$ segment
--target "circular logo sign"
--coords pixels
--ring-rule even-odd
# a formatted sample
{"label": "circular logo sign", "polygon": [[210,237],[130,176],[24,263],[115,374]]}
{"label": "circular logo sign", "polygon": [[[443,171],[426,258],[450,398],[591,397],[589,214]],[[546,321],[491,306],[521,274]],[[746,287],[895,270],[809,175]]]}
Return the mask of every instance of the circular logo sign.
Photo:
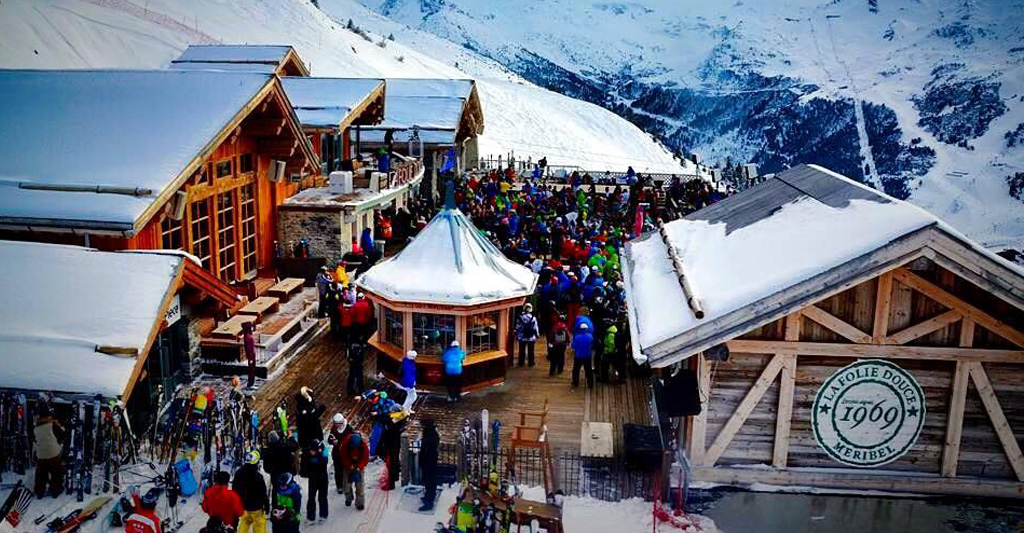
{"label": "circular logo sign", "polygon": [[881,360],[861,360],[837,371],[818,390],[813,405],[812,426],[817,443],[835,460],[855,467],[873,467],[887,464],[902,456],[916,441],[923,426],[925,415],[925,401],[923,390],[913,376],[892,362]]}

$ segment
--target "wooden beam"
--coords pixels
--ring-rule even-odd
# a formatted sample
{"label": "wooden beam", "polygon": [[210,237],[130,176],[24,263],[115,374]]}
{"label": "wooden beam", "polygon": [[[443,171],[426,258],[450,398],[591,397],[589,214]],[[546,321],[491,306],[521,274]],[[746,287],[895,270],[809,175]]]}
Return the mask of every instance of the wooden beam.
{"label": "wooden beam", "polygon": [[963,318],[963,314],[956,310],[949,310],[937,316],[906,328],[898,332],[888,336],[883,341],[884,344],[904,344],[941,329]]}
{"label": "wooden beam", "polygon": [[[791,429],[792,415],[795,386],[795,374],[797,363],[797,354],[783,354],[784,358],[780,381],[779,400],[773,451],[773,465],[777,468],[786,468],[788,459],[789,438]],[[787,341],[798,341],[800,336],[801,316],[799,312],[787,316],[785,320],[785,330],[784,334]]]}
{"label": "wooden beam", "polygon": [[801,310],[802,314],[808,318],[818,323],[832,331],[853,342],[865,344],[871,342],[872,337],[858,328],[823,310],[815,305],[811,305]]}
{"label": "wooden beam", "polygon": [[272,139],[260,141],[257,145],[259,151],[273,158],[289,158],[295,153],[298,147],[298,140],[294,139]]}
{"label": "wooden beam", "polygon": [[881,343],[883,338],[887,336],[890,311],[892,296],[892,276],[891,272],[886,272],[877,277],[877,289],[872,334],[874,344]]}
{"label": "wooden beam", "polygon": [[706,360],[702,352],[697,355],[698,390],[703,404],[700,414],[692,418],[691,430],[689,436],[687,453],[693,465],[703,464],[706,447],[706,431],[711,391],[711,364]]}
{"label": "wooden beam", "polygon": [[[950,401],[940,474],[944,477],[952,477],[956,476],[962,434],[964,412],[970,373],[970,367],[968,363],[963,361],[957,361]],[[961,324],[960,346],[969,347],[973,346],[974,323],[968,319]]]}
{"label": "wooden beam", "polygon": [[778,375],[784,364],[784,354],[774,355],[770,361],[719,433],[707,453],[702,464],[709,466],[713,466],[721,456],[747,418]]}
{"label": "wooden beam", "polygon": [[1017,477],[1018,481],[1024,481],[1024,456],[1012,430],[999,403],[986,372],[980,362],[974,361],[969,363],[970,375],[980,396],[1009,462]]}
{"label": "wooden beam", "polygon": [[953,495],[975,497],[1024,498],[1024,484],[1015,481],[974,478],[944,478],[931,474],[923,474],[912,472],[902,472],[898,475],[886,475],[854,469],[837,469],[827,472],[816,469],[791,468],[784,470],[770,469],[715,467],[700,466],[692,469],[691,480],[745,486],[757,483],[771,485],[785,485],[821,488],[888,491],[906,493]]}
{"label": "wooden beam", "polygon": [[1024,333],[1013,328],[931,282],[915,274],[904,268],[898,268],[894,274],[899,281],[919,291],[940,303],[946,306],[959,311],[967,318],[971,319],[1000,336],[1024,348]]}
{"label": "wooden beam", "polygon": [[806,342],[771,341],[761,340],[733,340],[726,343],[730,351],[738,353],[765,354],[790,353],[801,355],[844,357],[872,357],[884,359],[921,359],[955,361],[959,360],[1013,363],[1024,363],[1024,350],[987,349],[948,347],[936,347],[892,345],[853,344]]}
{"label": "wooden beam", "polygon": [[969,362],[959,361],[956,366],[951,394],[941,468],[941,476],[946,477],[956,477],[962,433],[964,413],[969,374]]}

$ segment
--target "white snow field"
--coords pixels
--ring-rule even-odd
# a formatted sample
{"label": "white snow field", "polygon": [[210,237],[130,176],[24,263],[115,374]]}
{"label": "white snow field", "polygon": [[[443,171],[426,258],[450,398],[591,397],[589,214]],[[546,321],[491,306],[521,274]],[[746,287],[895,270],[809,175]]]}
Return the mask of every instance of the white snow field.
{"label": "white snow field", "polygon": [[[225,0],[217,2],[180,2],[173,0],[43,0],[0,3],[0,68],[165,68],[191,43],[260,44],[291,44],[314,74],[322,77],[477,78],[487,128],[480,140],[480,155],[497,157],[514,151],[518,159],[547,157],[551,165],[574,165],[591,170],[623,170],[631,164],[639,172],[693,173],[658,143],[638,128],[605,109],[544,90],[508,73],[498,64],[448,42],[421,32],[399,32],[396,26],[352,0],[326,0],[321,3],[337,20],[305,1],[262,2],[254,0]],[[348,18],[376,21],[366,25],[367,38],[344,28]],[[396,41],[385,39],[394,30]]]}
{"label": "white snow field", "polygon": [[[672,84],[706,95],[731,95],[746,91],[716,76],[701,80],[702,69],[708,66],[758,73],[766,77],[783,76],[819,87],[810,97],[855,100],[861,151],[869,168],[869,182],[877,179],[870,146],[866,146],[861,102],[884,104],[896,112],[904,143],[916,138],[936,151],[936,163],[924,177],[911,183],[910,201],[928,210],[990,248],[1024,247],[1024,206],[1009,195],[1005,177],[1024,169],[1024,148],[1008,149],[1003,135],[1024,121],[1024,3],[1019,0],[950,1],[946,0],[885,1],[775,0],[712,2],[693,0],[578,1],[574,0],[446,0],[440,3],[415,0],[361,0],[365,5],[402,24],[472,48],[499,61],[512,62],[533,54],[585,79],[600,80],[604,72],[643,82]],[[917,124],[920,116],[911,99],[922,94],[936,66],[960,64],[959,78],[975,77],[1000,83],[999,95],[1008,110],[991,122],[987,132],[963,146],[945,143]],[[710,161],[741,160],[764,148],[727,135],[690,148]],[[762,90],[786,91],[787,87]]]}

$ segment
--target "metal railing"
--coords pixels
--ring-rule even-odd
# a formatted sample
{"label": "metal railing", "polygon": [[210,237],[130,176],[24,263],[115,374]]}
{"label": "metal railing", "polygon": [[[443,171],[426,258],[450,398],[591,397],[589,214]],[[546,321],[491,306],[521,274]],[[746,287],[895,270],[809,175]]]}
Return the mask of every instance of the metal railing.
{"label": "metal railing", "polygon": [[[608,501],[617,501],[636,497],[651,501],[654,497],[662,473],[656,469],[632,469],[620,458],[601,458],[583,457],[577,452],[563,451],[552,451],[553,470],[555,478],[552,485],[566,494],[592,498]],[[457,482],[463,479],[485,479],[491,471],[497,472],[502,479],[508,480],[521,487],[545,487],[544,462],[540,449],[528,448],[517,448],[513,465],[514,475],[510,476],[508,469],[511,450],[507,447],[496,450],[464,450],[460,445],[452,443],[440,443],[438,461],[439,465],[449,465],[446,470],[455,472],[455,479],[438,480],[442,482]],[[413,447],[405,457],[408,464],[414,463],[417,450]],[[419,484],[421,477],[415,471],[410,478],[414,484]]]}

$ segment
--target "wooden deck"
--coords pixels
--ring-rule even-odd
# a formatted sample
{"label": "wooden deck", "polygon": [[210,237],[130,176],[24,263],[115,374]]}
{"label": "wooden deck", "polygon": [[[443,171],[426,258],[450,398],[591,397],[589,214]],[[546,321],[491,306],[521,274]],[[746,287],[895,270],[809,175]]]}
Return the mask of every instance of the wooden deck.
{"label": "wooden deck", "polygon": [[[517,422],[519,410],[541,410],[546,397],[549,401],[548,431],[552,449],[560,451],[579,453],[582,422],[586,420],[612,423],[615,455],[623,454],[623,423],[650,424],[649,405],[651,393],[648,380],[631,378],[624,384],[595,384],[595,388],[588,392],[581,379],[581,388],[571,391],[571,361],[563,376],[549,377],[543,343],[538,343],[537,367],[509,369],[506,384],[465,395],[460,403],[449,407],[443,395],[421,393],[410,423],[409,434],[419,434],[419,419],[430,416],[436,420],[443,442],[454,442],[466,418],[475,419],[483,408],[488,408],[491,420],[503,421],[502,438],[503,447],[510,442],[512,427]],[[287,398],[290,412],[294,405],[293,397],[303,385],[313,388],[319,401],[328,407],[322,421],[326,428],[335,412],[342,412],[364,431],[368,430],[369,420],[359,402],[344,394],[348,371],[339,343],[324,335],[311,343],[305,353],[299,355],[277,376],[265,384],[257,393],[255,405],[267,430],[273,410],[282,398]],[[374,358],[368,356],[365,369],[368,387],[375,372]]]}

